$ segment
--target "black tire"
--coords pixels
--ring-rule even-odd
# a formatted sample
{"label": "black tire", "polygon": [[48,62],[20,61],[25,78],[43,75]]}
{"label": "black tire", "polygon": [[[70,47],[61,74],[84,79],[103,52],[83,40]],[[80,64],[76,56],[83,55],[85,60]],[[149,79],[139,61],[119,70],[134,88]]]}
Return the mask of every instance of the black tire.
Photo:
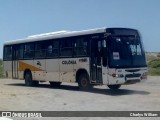
{"label": "black tire", "polygon": [[53,87],[60,87],[61,83],[62,82],[54,82],[50,81],[50,85]]}
{"label": "black tire", "polygon": [[40,81],[33,81],[32,78],[32,74],[30,72],[26,72],[28,73],[25,73],[25,85],[28,86],[38,86],[39,82]]}
{"label": "black tire", "polygon": [[108,87],[112,90],[117,90],[122,86],[120,85],[108,85]]}
{"label": "black tire", "polygon": [[91,90],[93,87],[90,83],[89,80],[89,78],[87,74],[82,74],[79,76],[78,83],[79,89],[85,91]]}

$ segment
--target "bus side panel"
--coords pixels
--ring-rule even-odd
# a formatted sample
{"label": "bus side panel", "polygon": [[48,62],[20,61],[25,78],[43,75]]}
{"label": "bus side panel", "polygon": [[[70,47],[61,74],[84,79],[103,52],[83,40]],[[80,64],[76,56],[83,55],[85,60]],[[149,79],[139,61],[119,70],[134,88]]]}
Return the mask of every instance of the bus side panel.
{"label": "bus side panel", "polygon": [[[91,60],[87,57],[83,57],[79,58],[76,58],[76,64],[74,64],[74,71],[76,76],[76,72],[81,69],[86,70],[89,76],[90,76],[90,64],[89,60]],[[76,79],[76,78],[75,77],[75,79]]]}
{"label": "bus side panel", "polygon": [[59,59],[46,59],[46,77],[45,81],[60,81],[59,74]]}
{"label": "bus side panel", "polygon": [[30,70],[32,74],[32,79],[35,80],[34,74],[35,68],[33,62],[33,60],[19,60],[19,65],[18,69],[19,73],[19,78],[22,79],[24,78],[24,74],[25,70]]}
{"label": "bus side panel", "polygon": [[109,78],[108,73],[108,67],[102,67],[102,71],[103,83],[105,85],[109,84],[109,79],[108,76]]}
{"label": "bus side panel", "polygon": [[18,69],[18,78],[20,79],[24,79],[24,72],[23,71],[19,71]]}
{"label": "bus side panel", "polygon": [[45,61],[47,60],[43,59],[38,59],[34,60],[34,71],[33,69],[34,73],[34,80],[43,81],[45,80],[46,74],[46,69],[45,71],[46,67],[46,62]]}
{"label": "bus side panel", "polygon": [[75,75],[73,69],[73,65],[77,63],[76,62],[75,58],[64,58],[60,59],[60,64],[59,62],[60,68],[60,81],[63,82],[75,82]]}
{"label": "bus side panel", "polygon": [[12,61],[3,61],[4,71],[4,73],[5,77],[10,78],[12,78]]}

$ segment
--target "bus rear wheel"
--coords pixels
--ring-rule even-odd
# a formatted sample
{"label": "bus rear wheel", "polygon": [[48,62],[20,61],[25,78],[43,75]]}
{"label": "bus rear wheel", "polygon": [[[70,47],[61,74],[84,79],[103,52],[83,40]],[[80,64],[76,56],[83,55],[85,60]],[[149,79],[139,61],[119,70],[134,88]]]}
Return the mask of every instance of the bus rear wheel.
{"label": "bus rear wheel", "polygon": [[28,86],[37,86],[39,82],[38,81],[34,81],[32,80],[32,76],[30,72],[28,72],[26,73],[24,79],[25,77],[25,85]]}
{"label": "bus rear wheel", "polygon": [[108,87],[112,90],[117,90],[122,86],[120,85],[108,85]]}
{"label": "bus rear wheel", "polygon": [[82,74],[79,76],[78,83],[79,89],[85,91],[86,91],[90,90],[94,87],[90,84],[89,79],[87,74]]}
{"label": "bus rear wheel", "polygon": [[60,87],[61,83],[62,82],[54,82],[50,81],[50,85],[53,87]]}

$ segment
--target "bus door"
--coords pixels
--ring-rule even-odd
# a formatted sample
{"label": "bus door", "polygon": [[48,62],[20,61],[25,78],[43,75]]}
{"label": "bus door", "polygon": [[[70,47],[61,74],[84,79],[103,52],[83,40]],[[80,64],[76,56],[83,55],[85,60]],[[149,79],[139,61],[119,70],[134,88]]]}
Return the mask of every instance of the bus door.
{"label": "bus door", "polygon": [[12,47],[12,78],[18,78],[18,47],[16,45]]}
{"label": "bus door", "polygon": [[102,83],[102,61],[101,63],[102,59],[102,40],[97,39],[93,39],[92,41],[91,39],[91,63],[90,67],[91,65],[90,71],[91,69],[91,79],[92,81],[90,82],[95,83]]}

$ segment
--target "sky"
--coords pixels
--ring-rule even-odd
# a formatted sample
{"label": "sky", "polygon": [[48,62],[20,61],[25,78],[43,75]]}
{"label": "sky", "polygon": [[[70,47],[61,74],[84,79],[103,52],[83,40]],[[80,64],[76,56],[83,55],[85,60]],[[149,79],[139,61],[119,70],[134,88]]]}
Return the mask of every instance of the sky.
{"label": "sky", "polygon": [[144,45],[145,50],[152,52],[160,52],[160,8],[160,0],[0,0],[0,59],[3,55],[3,45],[5,41],[12,40],[20,39],[32,35],[63,30],[73,30],[73,31],[97,28],[108,27],[124,27],[138,29],[141,34]]}

